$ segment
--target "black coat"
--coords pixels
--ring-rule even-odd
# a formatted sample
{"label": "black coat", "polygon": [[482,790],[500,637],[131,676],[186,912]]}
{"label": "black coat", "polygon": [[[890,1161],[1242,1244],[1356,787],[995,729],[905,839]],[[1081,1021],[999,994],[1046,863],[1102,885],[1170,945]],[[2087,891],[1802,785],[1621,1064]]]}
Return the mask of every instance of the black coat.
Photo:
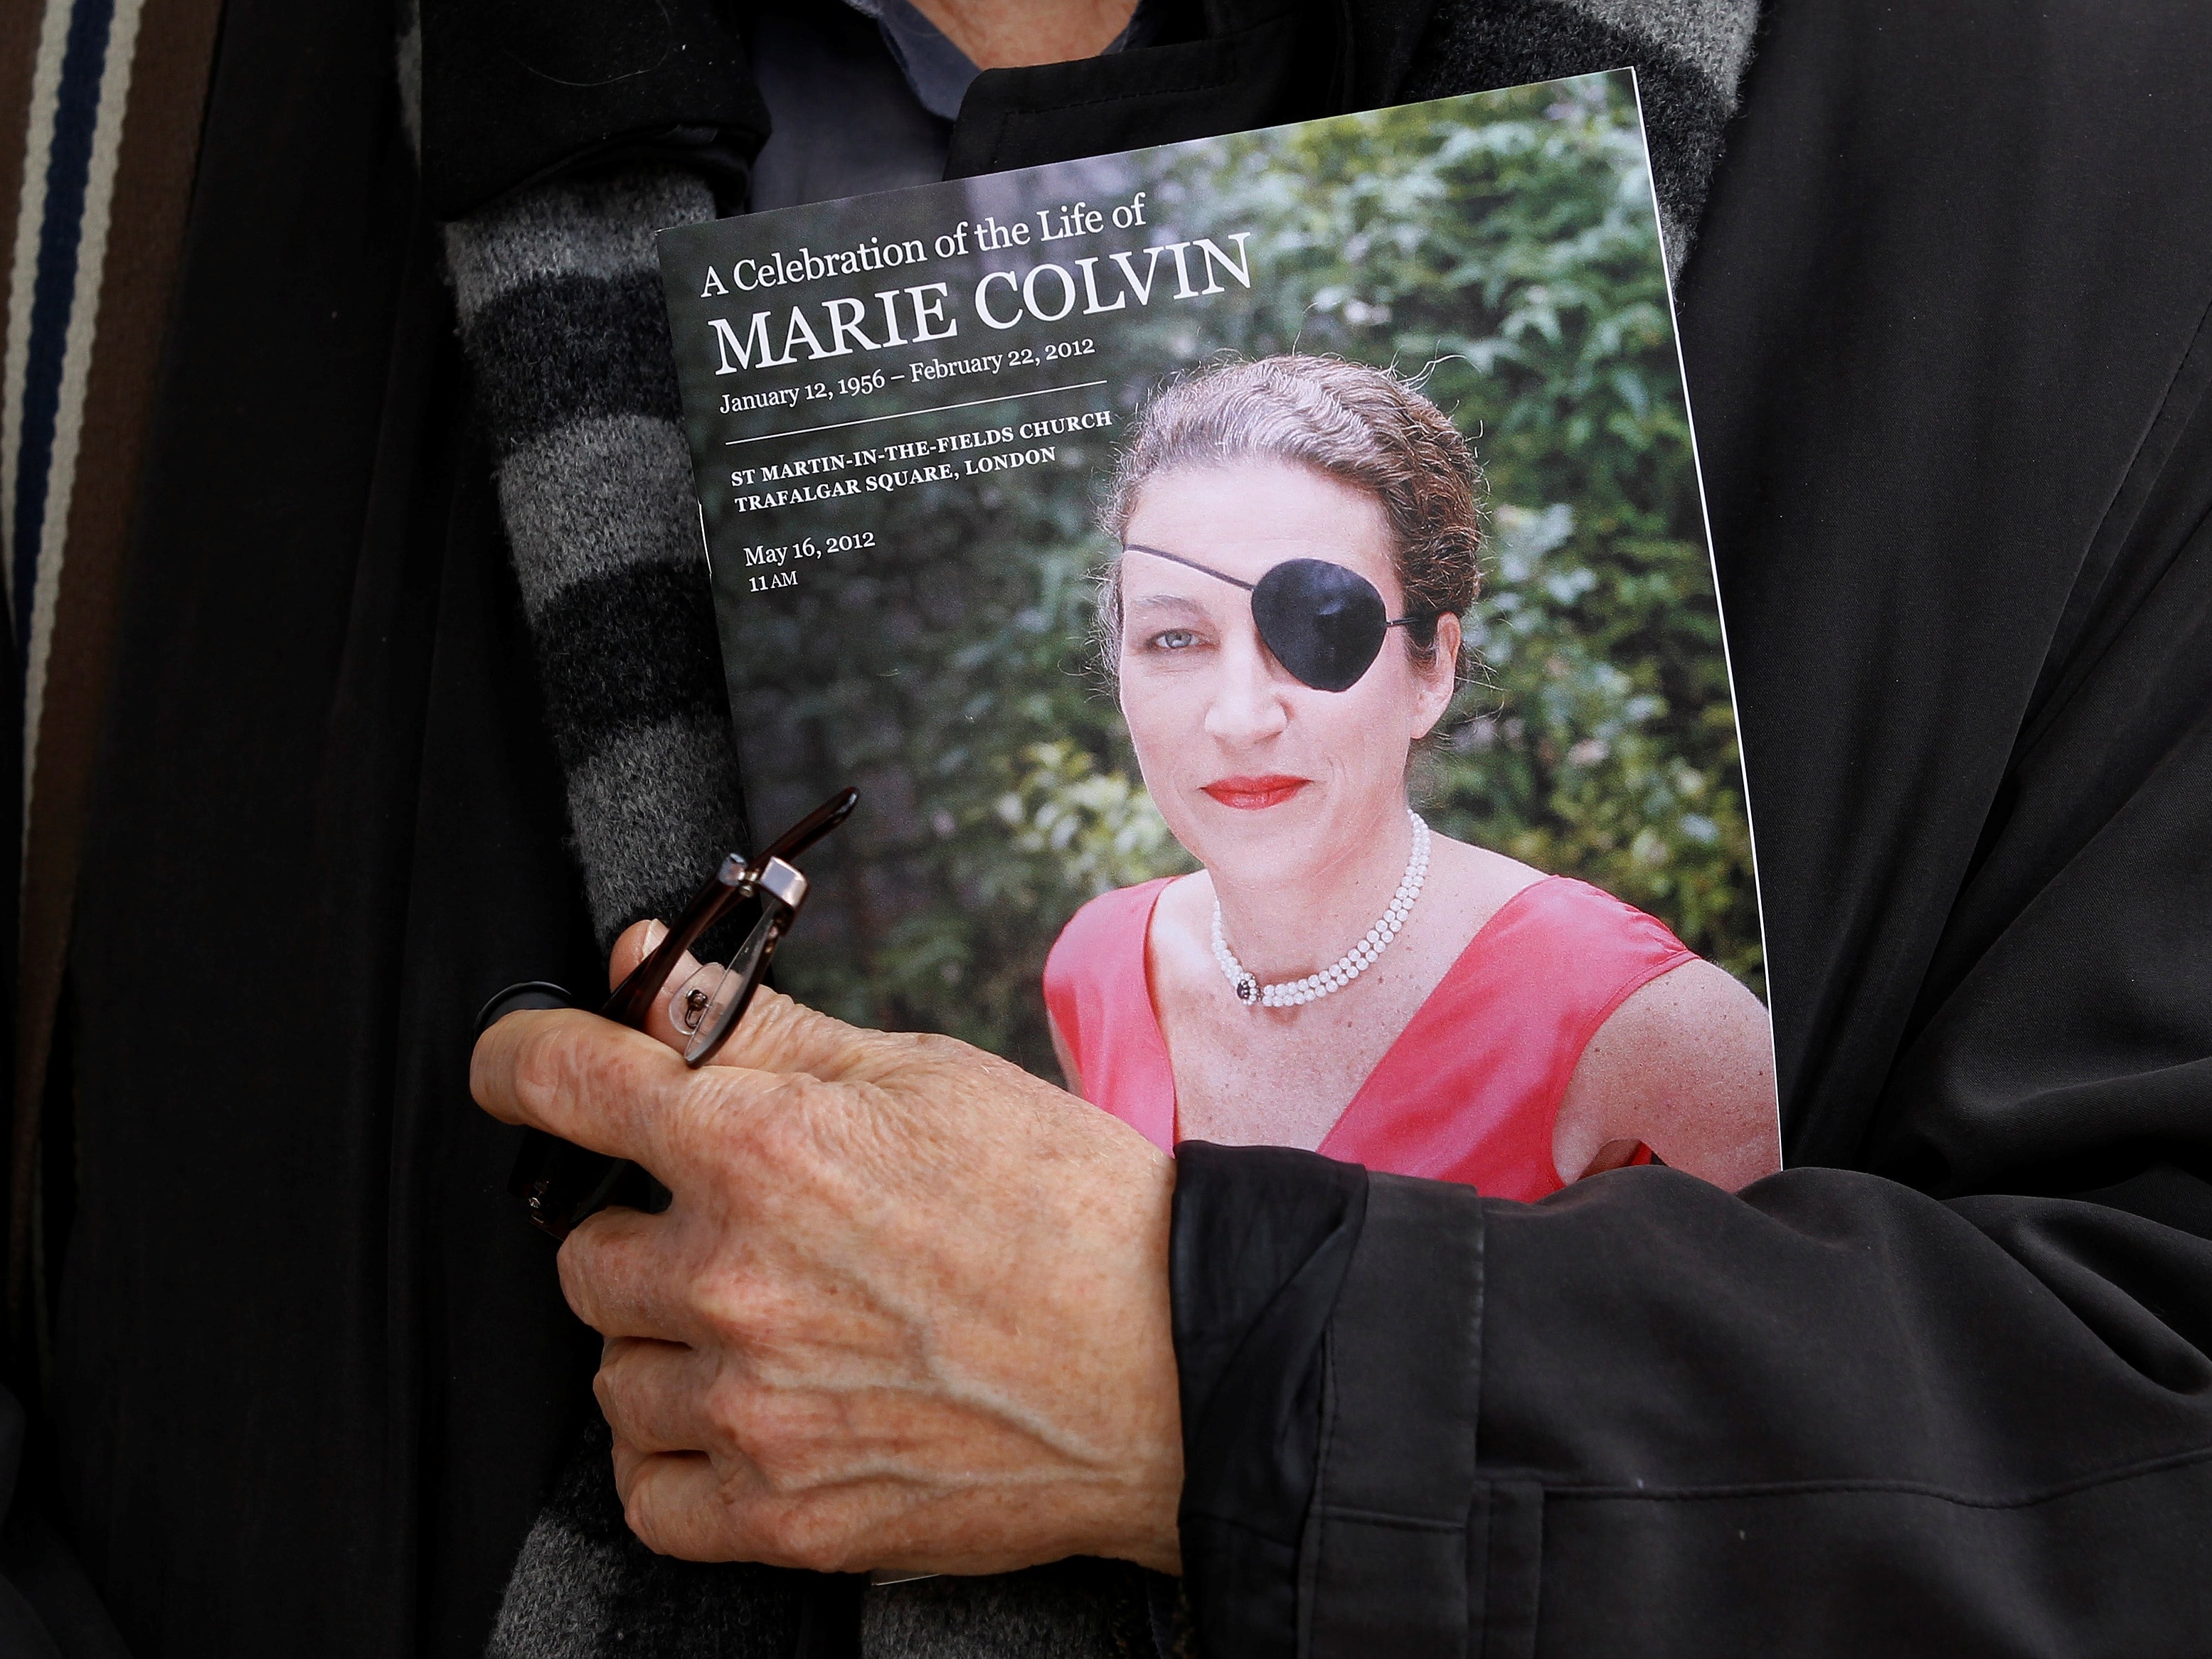
{"label": "black coat", "polygon": [[[1789,1172],[1736,1199],[1662,1170],[1617,1172],[1529,1207],[1276,1152],[1187,1152],[1176,1202],[1176,1314],[1189,1437],[1185,1552],[1217,1653],[2185,1652],[2212,1626],[2212,410],[2200,406],[2212,360],[2212,40],[2194,0],[1948,0],[1942,8],[1782,0],[1768,23],[1682,290],[1685,349],[1734,648],[1777,1003]],[[513,1140],[465,1099],[470,1015],[490,987],[597,973],[562,833],[561,793],[439,275],[434,226],[605,131],[564,104],[475,176],[434,144],[417,175],[392,94],[392,17],[374,0],[230,0],[210,104],[71,963],[78,1206],[69,1222],[53,1367],[64,1507],[96,1583],[141,1656],[474,1654],[544,1486],[586,1413],[596,1343],[560,1306],[549,1255],[500,1190]],[[955,166],[1041,161],[1389,99],[1419,73],[1399,8],[1358,4],[1248,54],[1242,80],[1092,106],[1061,70],[997,83],[1030,113],[955,143]],[[750,90],[720,84],[697,124],[744,129]]]}
{"label": "black coat", "polygon": [[1188,1441],[1185,1553],[1215,1650],[1246,1654],[2173,1654],[2212,1651],[2212,29],[2196,7],[1784,0],[1770,18],[1682,290],[1684,343],[1740,696],[1781,1058],[1787,1171],[1733,1198],[1668,1170],[1623,1170],[1527,1206],[1277,1153],[1183,1150],[1175,1261]]}

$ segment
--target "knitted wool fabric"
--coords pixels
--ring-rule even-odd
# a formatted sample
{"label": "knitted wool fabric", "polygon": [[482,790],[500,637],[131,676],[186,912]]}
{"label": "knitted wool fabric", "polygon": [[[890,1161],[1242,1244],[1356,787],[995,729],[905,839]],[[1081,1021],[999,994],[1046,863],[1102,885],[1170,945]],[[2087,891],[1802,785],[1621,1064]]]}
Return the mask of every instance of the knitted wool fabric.
{"label": "knitted wool fabric", "polygon": [[[566,779],[574,844],[602,942],[638,916],[671,914],[719,854],[738,845],[742,804],[651,235],[661,227],[712,216],[704,183],[663,171],[540,185],[447,228],[447,255],[480,409],[495,451],[500,501]],[[1442,0],[1400,94],[1409,101],[1636,65],[1670,272],[1677,273],[1694,232],[1757,28],[1759,0]],[[518,1558],[488,1651],[493,1659],[783,1656],[800,1639],[802,1576],[754,1567],[688,1565],[653,1556],[623,1526],[604,1429],[586,1437]],[[868,1659],[976,1656],[1103,1659],[1188,1645],[1188,1621],[1163,1615],[1157,1584],[1119,1564],[1075,1564],[995,1577],[931,1580],[869,1592],[860,1622]]]}
{"label": "knitted wool fabric", "polygon": [[501,515],[538,665],[549,721],[566,781],[571,834],[601,945],[641,916],[670,916],[740,837],[742,799],[653,237],[659,228],[712,217],[714,200],[704,182],[670,171],[559,182],[526,191],[446,229],[447,263],[480,416],[493,447]]}
{"label": "knitted wool fabric", "polygon": [[1755,37],[1761,0],[1447,0],[1438,6],[1400,97],[1409,101],[1533,82],[1587,71],[1634,65],[1649,145],[1669,277],[1677,276],[1693,236]]}

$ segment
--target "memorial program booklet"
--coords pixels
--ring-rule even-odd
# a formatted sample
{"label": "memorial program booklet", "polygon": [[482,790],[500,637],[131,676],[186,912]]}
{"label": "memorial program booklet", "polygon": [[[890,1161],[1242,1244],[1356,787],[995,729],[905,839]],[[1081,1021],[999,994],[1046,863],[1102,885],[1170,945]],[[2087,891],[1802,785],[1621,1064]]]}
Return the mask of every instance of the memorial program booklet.
{"label": "memorial program booklet", "polygon": [[[1070,1087],[1171,1145],[1180,1082],[1221,1106],[1220,1042],[1366,1006],[1397,1029],[1345,1039],[1366,1080],[1336,1079],[1325,1152],[1534,1196],[1565,1080],[1592,1032],[1626,997],[1695,953],[1764,997],[1759,910],[1729,671],[1635,81],[1626,70],[666,229],[659,252],[733,719],[754,829],[772,829],[851,781],[862,806],[811,861],[814,898],[777,963],[781,989],[854,1023],[957,1035]],[[1379,990],[1417,964],[1398,936],[1429,912],[1429,952],[1475,867],[1451,842],[1491,850],[1547,876],[1453,937],[1450,970],[1419,1006]]]}

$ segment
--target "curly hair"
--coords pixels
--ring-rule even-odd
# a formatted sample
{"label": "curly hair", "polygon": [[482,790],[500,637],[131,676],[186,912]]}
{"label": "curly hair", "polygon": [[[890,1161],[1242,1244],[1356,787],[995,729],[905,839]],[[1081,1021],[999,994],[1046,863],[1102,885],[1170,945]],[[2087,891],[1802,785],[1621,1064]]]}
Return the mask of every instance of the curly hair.
{"label": "curly hair", "polygon": [[[1424,667],[1434,659],[1438,618],[1464,613],[1480,587],[1482,476],[1469,444],[1448,418],[1413,384],[1394,372],[1322,356],[1279,355],[1254,361],[1224,360],[1167,383],[1140,411],[1104,497],[1101,524],[1118,541],[1122,539],[1144,486],[1156,473],[1184,466],[1216,466],[1249,457],[1273,458],[1306,466],[1368,494],[1382,507],[1391,532],[1393,566],[1404,594],[1408,650]],[[1119,657],[1121,614],[1118,559],[1102,579],[1098,619],[1107,672]]]}

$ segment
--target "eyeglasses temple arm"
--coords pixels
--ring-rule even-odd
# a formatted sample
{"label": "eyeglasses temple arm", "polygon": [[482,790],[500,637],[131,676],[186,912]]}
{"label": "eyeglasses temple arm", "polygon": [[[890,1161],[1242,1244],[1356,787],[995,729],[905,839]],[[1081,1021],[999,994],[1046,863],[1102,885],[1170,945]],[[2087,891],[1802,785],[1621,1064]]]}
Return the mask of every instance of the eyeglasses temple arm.
{"label": "eyeglasses temple arm", "polygon": [[789,863],[840,825],[850,815],[860,796],[857,788],[848,786],[790,828],[756,860],[754,868],[764,868],[769,859],[781,859]]}

